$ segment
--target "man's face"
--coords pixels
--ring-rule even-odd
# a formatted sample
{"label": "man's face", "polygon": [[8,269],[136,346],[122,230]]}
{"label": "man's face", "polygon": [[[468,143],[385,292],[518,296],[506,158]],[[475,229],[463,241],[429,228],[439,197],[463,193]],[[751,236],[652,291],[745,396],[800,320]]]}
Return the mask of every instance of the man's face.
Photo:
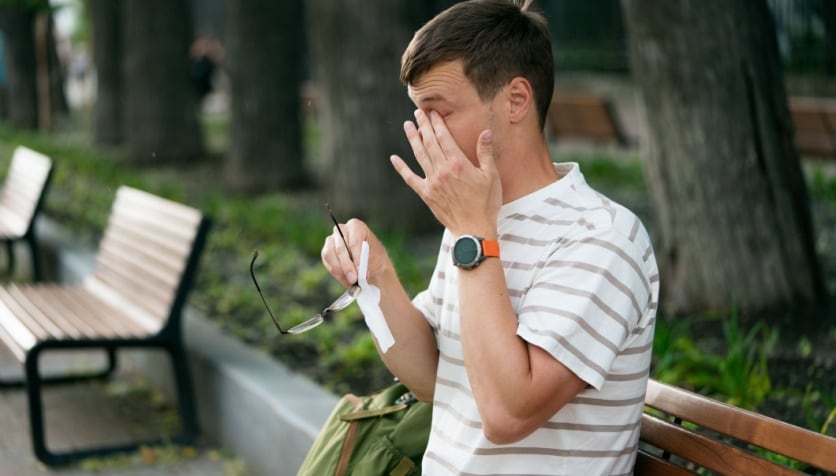
{"label": "man's face", "polygon": [[443,118],[453,138],[472,163],[476,164],[476,145],[479,134],[485,129],[492,127],[493,119],[492,102],[482,102],[473,84],[465,75],[460,60],[438,64],[422,74],[408,86],[408,94],[416,107],[427,113],[434,111]]}

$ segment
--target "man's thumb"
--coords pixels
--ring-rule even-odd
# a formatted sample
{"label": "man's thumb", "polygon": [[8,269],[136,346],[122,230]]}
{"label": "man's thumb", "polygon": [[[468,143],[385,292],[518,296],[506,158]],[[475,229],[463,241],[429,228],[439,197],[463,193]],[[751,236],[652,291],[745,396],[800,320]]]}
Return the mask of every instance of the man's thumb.
{"label": "man's thumb", "polygon": [[477,147],[477,157],[479,161],[480,167],[484,168],[486,164],[492,167],[494,163],[493,150],[493,144],[492,131],[489,129],[485,129],[479,136]]}

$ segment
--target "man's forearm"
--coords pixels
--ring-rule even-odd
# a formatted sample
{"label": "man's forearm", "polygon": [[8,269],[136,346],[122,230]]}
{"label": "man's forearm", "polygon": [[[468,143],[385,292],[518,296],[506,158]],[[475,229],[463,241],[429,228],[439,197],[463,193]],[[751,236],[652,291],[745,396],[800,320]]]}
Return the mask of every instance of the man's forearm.
{"label": "man's forearm", "polygon": [[433,397],[438,361],[438,352],[434,334],[422,313],[415,307],[398,279],[394,270],[389,269],[384,277],[375,283],[381,290],[381,309],[394,338],[395,343],[386,353],[380,352],[382,359],[391,372],[401,380],[420,400],[429,401]]}

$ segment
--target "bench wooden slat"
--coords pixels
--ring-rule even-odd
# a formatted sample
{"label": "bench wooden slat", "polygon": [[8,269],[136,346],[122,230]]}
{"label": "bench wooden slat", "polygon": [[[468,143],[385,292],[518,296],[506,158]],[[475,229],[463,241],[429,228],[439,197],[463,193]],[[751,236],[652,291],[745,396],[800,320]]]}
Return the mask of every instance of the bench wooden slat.
{"label": "bench wooden slat", "polygon": [[17,318],[14,312],[0,298],[0,328],[2,328],[3,340],[19,361],[23,362],[27,351],[35,345],[37,341],[37,337],[24,325]]}
{"label": "bench wooden slat", "polygon": [[[97,295],[113,306],[119,308],[127,306],[140,310],[144,315],[142,321],[154,328],[159,328],[168,317],[171,301],[174,295],[173,291],[163,296],[155,295],[155,292],[143,287],[148,283],[129,275],[113,270],[111,263],[101,265],[94,279],[99,283],[107,287],[110,291],[109,299],[101,295]],[[131,291],[131,294],[126,294],[126,291]]]}
{"label": "bench wooden slat", "polygon": [[[13,293],[14,287],[14,283],[8,287],[0,287],[0,298],[11,313],[19,325],[26,329],[27,332],[37,340],[45,340],[61,332],[57,327],[48,320],[44,322],[40,322],[37,317],[38,311],[30,309],[24,308],[16,298]],[[7,330],[15,339],[19,335],[23,335],[19,329],[13,329],[6,325]],[[22,340],[29,340],[26,336]]]}
{"label": "bench wooden slat", "polygon": [[[651,379],[648,384],[646,404],[671,415],[679,416],[697,425],[778,453],[832,472],[836,472],[836,458],[832,457],[836,452],[836,439],[801,428],[757,413],[734,407],[680,388],[668,385]],[[822,448],[830,449],[823,452]]]}
{"label": "bench wooden slat", "polygon": [[44,286],[29,293],[29,299],[36,305],[43,309],[44,313],[50,315],[53,319],[64,320],[66,326],[70,328],[66,334],[69,337],[77,339],[103,333],[101,327],[93,325],[85,319],[78,316],[79,311],[89,315],[94,306],[90,305],[85,306],[86,311],[80,311],[78,306],[74,305],[69,295],[75,290],[65,290],[59,287],[51,286],[48,287]]}
{"label": "bench wooden slat", "polygon": [[[32,318],[42,325],[48,330],[50,338],[79,338],[82,334],[74,324],[61,316],[63,309],[56,315],[54,306],[45,301],[38,293],[26,293],[26,287],[12,284],[8,286],[8,294],[4,295],[4,298],[13,299],[20,309],[26,310],[31,314]],[[47,293],[39,293],[43,295]]]}
{"label": "bench wooden slat", "polygon": [[64,338],[94,338],[99,336],[110,337],[127,336],[145,334],[139,326],[119,311],[92,296],[81,287],[65,288],[58,286],[47,286],[49,287],[24,289],[23,294],[27,296],[31,305],[37,306],[56,323],[61,323],[63,328],[67,328]]}
{"label": "bench wooden slat", "polygon": [[650,453],[640,450],[637,456],[636,463],[634,469],[634,473],[643,476],[693,476],[695,473]]}
{"label": "bench wooden slat", "polygon": [[741,450],[735,447],[690,431],[682,426],[669,423],[645,413],[642,417],[642,440],[705,468],[727,475],[742,475],[767,474],[775,476],[788,476],[801,474],[800,473]]}

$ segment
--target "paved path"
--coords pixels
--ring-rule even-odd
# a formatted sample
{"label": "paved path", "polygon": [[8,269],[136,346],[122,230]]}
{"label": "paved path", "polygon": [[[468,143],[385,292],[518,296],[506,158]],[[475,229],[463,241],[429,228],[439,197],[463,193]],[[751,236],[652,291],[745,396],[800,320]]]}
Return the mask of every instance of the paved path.
{"label": "paved path", "polygon": [[[98,443],[115,444],[154,439],[165,433],[167,428],[177,430],[176,415],[144,381],[140,375],[121,371],[108,382],[87,382],[47,387],[44,392],[44,403],[47,443],[51,450],[61,450]],[[151,476],[162,475],[205,476],[243,476],[247,474],[243,463],[204,442],[200,442],[193,448],[163,446],[123,455],[104,458],[92,458],[64,468],[56,469],[46,468],[35,459],[30,442],[27,399],[23,388],[0,388],[0,476],[28,476],[53,474],[66,476],[89,475]],[[105,359],[88,355],[78,357],[56,356],[44,362],[46,366],[60,366],[87,367]],[[20,367],[4,347],[0,345],[0,376],[7,378],[21,374]]]}

